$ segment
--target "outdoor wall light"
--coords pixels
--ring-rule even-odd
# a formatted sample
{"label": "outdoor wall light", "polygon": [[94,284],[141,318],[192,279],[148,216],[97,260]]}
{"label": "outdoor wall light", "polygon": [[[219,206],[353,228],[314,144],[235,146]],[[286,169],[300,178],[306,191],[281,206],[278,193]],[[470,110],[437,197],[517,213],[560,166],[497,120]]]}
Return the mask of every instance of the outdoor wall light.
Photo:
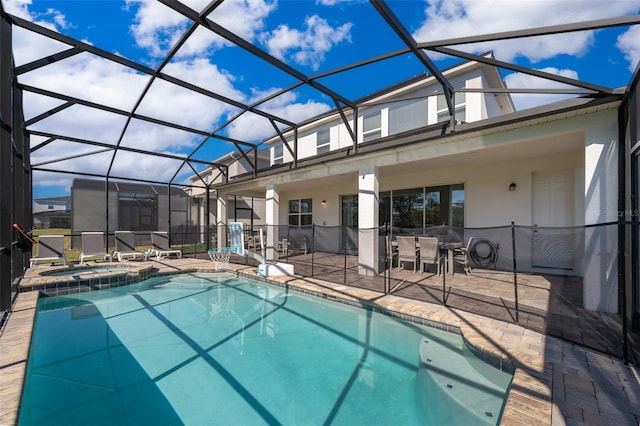
{"label": "outdoor wall light", "polygon": [[322,200],[321,202],[322,206],[326,206],[326,200]]}
{"label": "outdoor wall light", "polygon": [[514,191],[516,190],[517,186],[517,184],[515,183],[511,183],[509,186],[509,191],[513,192]]}

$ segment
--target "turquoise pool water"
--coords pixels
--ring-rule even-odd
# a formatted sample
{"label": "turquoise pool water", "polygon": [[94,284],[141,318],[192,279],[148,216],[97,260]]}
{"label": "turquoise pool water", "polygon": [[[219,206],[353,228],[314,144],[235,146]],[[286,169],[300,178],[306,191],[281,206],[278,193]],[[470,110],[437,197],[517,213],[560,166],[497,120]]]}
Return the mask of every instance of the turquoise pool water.
{"label": "turquoise pool water", "polygon": [[271,285],[225,274],[189,274],[154,278],[135,284],[107,290],[40,298],[32,342],[19,424],[76,425],[162,425],[243,425],[274,424],[297,425],[341,424],[345,425],[498,424],[512,376],[480,362],[465,350],[460,336]]}

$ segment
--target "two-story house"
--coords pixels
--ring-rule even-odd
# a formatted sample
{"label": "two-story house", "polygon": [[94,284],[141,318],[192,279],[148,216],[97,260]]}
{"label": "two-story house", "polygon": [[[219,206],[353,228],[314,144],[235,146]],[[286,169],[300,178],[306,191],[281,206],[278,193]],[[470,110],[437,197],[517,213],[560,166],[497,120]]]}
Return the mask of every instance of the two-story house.
{"label": "two-story house", "polygon": [[[457,230],[461,239],[480,233],[500,248],[498,267],[511,268],[511,224],[527,227],[519,241],[519,270],[584,276],[584,303],[587,308],[608,311],[617,311],[616,257],[617,241],[615,228],[603,226],[613,219],[606,214],[617,210],[618,189],[617,170],[619,96],[593,98],[579,97],[516,112],[501,75],[494,66],[468,61],[442,72],[453,87],[454,115],[451,119],[442,86],[435,76],[422,75],[357,101],[357,109],[339,108],[268,139],[271,167],[248,178],[231,181],[217,187],[218,194],[254,195],[264,198],[266,225],[275,230],[284,225],[303,228],[311,224],[326,226],[346,225],[355,232],[346,238],[356,240],[360,271],[365,275],[376,275],[383,269],[380,258],[384,242],[378,229],[386,223],[398,232],[411,233],[442,223]],[[277,258],[278,231],[268,234],[268,257]],[[341,253],[340,246],[330,249]]]}

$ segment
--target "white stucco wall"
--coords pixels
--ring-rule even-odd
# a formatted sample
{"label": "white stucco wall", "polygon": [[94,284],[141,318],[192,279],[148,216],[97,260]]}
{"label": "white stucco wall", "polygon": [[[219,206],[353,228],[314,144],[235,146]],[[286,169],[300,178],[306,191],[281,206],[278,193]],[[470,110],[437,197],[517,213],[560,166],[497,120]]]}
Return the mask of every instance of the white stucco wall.
{"label": "white stucco wall", "polygon": [[[327,178],[337,172],[351,175],[339,182],[324,185],[316,181],[313,185],[281,194],[282,206],[280,213],[281,223],[288,223],[286,201],[295,198],[313,198],[313,222],[319,225],[332,226],[340,224],[340,195],[353,195],[358,193],[357,172],[362,163],[380,168],[379,189],[383,191],[460,183],[465,183],[465,227],[470,228],[508,226],[513,221],[518,225],[533,226],[533,178],[535,173],[568,170],[573,176],[573,226],[600,224],[616,220],[617,204],[617,110],[613,108],[582,115],[566,116],[557,120],[541,119],[534,126],[529,124],[490,134],[470,135],[443,142],[436,141],[423,144],[396,148],[361,159],[355,158],[346,161],[293,172],[289,175],[279,177],[282,183]],[[584,246],[581,233],[576,238],[581,240],[576,247],[584,251],[584,257],[577,256],[581,262],[575,265],[574,272],[584,276],[584,299],[586,308],[603,311],[617,312],[617,234],[614,226],[587,228],[584,232]],[[507,189],[512,181],[518,185],[516,191],[511,192]],[[319,207],[322,199],[327,201],[326,207]]]}
{"label": "white stucco wall", "polygon": [[[618,136],[616,122],[616,111],[608,111],[602,114],[607,120],[591,120],[586,127],[585,148],[585,211],[585,224],[591,225],[617,221],[618,179],[617,175],[618,165]],[[589,227],[585,233],[585,265],[583,294],[584,304],[587,309],[609,312],[618,312],[618,285],[617,281],[618,265],[617,252],[618,244],[616,225]]]}

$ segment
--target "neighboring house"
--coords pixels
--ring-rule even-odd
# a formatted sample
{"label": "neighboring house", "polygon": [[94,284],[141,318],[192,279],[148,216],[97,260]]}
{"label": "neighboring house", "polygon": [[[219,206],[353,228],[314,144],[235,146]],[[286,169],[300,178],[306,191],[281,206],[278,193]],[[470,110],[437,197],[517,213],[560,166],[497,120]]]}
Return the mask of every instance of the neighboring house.
{"label": "neighboring house", "polygon": [[33,228],[71,228],[71,196],[43,198],[33,200]]}
{"label": "neighboring house", "polygon": [[[196,235],[191,228],[194,224],[190,214],[193,201],[186,192],[179,188],[163,186],[110,181],[107,186],[103,181],[75,178],[71,190],[73,247],[80,247],[80,236],[82,231],[101,231],[111,234],[117,230],[123,230],[141,232],[162,231],[172,231],[172,243],[178,244],[183,241],[176,241],[176,236],[187,234]],[[109,223],[106,223],[105,214],[108,210]],[[182,227],[184,231],[177,232],[175,227]]]}
{"label": "neighboring house", "polygon": [[[515,111],[498,70],[489,65],[468,62],[443,72],[455,88],[455,120],[450,121],[440,85],[433,76],[420,76],[357,102],[357,119],[354,124],[353,110],[333,111],[267,141],[271,151],[271,168],[254,176],[214,185],[219,194],[256,195],[264,198],[267,226],[312,224],[329,226],[344,225],[358,229],[357,241],[360,270],[363,275],[379,274],[384,267],[379,257],[384,243],[377,229],[386,223],[399,230],[413,229],[445,224],[459,229],[464,239],[477,227],[493,233],[492,227],[505,227],[507,235],[501,249],[510,256],[510,226],[512,222],[532,230],[524,250],[520,250],[518,269],[522,270],[580,276],[584,278],[584,305],[589,309],[614,312],[618,310],[617,277],[617,228],[591,226],[613,221],[606,213],[618,211],[618,113],[621,97],[613,95],[607,98],[575,98],[523,111]],[[531,247],[544,244],[536,230],[543,227],[582,230],[561,236],[559,249],[541,258],[536,257]],[[279,235],[272,233],[268,237],[268,258],[275,258]],[[353,143],[350,132],[356,135],[357,143]],[[492,89],[491,94],[476,89]]]}

